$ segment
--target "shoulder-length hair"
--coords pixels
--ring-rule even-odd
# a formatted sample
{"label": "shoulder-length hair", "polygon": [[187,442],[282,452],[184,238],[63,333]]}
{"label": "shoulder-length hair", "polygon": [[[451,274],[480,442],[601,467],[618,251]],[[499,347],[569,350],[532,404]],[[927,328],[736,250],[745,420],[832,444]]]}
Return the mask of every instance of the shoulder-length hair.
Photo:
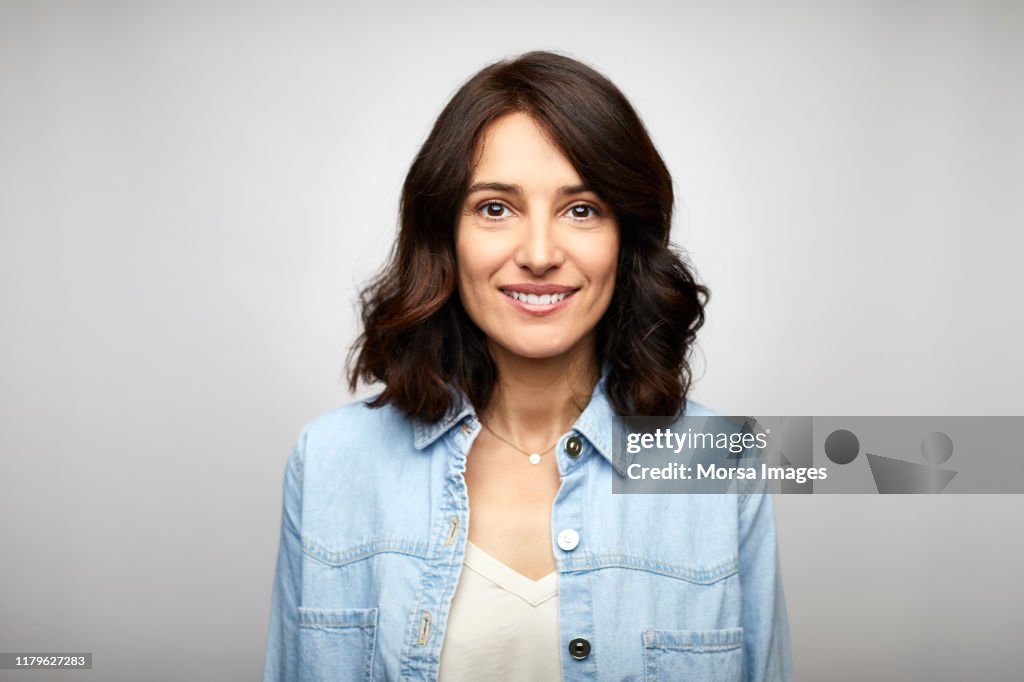
{"label": "shoulder-length hair", "polygon": [[385,268],[359,293],[363,331],[349,352],[349,387],[354,392],[359,379],[382,382],[386,388],[367,404],[376,408],[390,403],[409,417],[433,423],[455,408],[453,387],[461,390],[479,410],[488,405],[498,373],[483,333],[467,315],[458,296],[454,227],[472,175],[473,155],[482,132],[494,119],[512,112],[525,112],[545,130],[582,178],[600,198],[612,206],[619,223],[620,243],[612,301],[595,329],[598,363],[610,365],[604,389],[614,410],[621,415],[669,416],[682,413],[692,378],[688,358],[698,329],[702,326],[709,293],[669,241],[674,198],[671,176],[632,105],[611,81],[587,65],[556,52],[534,51],[487,66],[464,83],[444,108],[407,173],[400,201],[400,230]]}

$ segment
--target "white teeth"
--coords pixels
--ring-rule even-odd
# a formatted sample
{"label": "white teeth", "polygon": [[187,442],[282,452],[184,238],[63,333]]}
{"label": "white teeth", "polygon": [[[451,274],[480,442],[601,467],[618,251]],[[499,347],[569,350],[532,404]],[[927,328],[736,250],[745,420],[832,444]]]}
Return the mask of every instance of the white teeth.
{"label": "white teeth", "polygon": [[567,292],[555,294],[536,295],[513,291],[505,290],[505,294],[517,300],[534,305],[549,305],[563,300],[572,292]]}

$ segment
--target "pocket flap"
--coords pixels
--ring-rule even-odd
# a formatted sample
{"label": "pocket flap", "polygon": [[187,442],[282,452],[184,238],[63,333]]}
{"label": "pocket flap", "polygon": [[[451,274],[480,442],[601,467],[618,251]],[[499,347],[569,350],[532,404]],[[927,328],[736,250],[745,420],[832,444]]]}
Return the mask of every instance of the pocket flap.
{"label": "pocket flap", "polygon": [[650,648],[684,650],[696,652],[707,651],[720,651],[742,647],[743,641],[743,627],[709,630],[667,630],[647,628],[643,634],[643,647]]}
{"label": "pocket flap", "polygon": [[298,611],[298,621],[300,627],[342,628],[356,627],[375,627],[377,619],[377,608],[320,608],[299,606]]}

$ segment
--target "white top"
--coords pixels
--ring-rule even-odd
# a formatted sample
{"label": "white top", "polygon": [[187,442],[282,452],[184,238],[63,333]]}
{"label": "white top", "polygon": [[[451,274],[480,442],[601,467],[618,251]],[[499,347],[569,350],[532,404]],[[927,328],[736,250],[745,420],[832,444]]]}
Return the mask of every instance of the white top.
{"label": "white top", "polygon": [[478,682],[483,679],[499,682],[555,681],[562,680],[558,626],[557,570],[535,581],[517,572],[467,540],[464,564],[452,602],[440,657],[439,682]]}

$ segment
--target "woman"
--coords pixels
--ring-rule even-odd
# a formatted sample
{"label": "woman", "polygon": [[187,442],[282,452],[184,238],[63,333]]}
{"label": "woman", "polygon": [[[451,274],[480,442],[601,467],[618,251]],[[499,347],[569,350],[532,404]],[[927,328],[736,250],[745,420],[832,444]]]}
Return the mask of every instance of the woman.
{"label": "woman", "polygon": [[673,200],[671,177],[633,108],[610,81],[581,62],[550,52],[533,52],[488,66],[465,83],[443,110],[407,175],[401,201],[401,229],[390,263],[362,294],[364,332],[353,349],[350,388],[361,379],[383,383],[382,392],[318,416],[306,425],[286,466],[281,538],[263,680],[574,680],[791,679],[789,637],[770,495],[612,495],[612,477],[623,475],[611,453],[612,416],[713,414],[686,397],[691,378],[686,357],[702,322],[708,293],[668,244]]}

